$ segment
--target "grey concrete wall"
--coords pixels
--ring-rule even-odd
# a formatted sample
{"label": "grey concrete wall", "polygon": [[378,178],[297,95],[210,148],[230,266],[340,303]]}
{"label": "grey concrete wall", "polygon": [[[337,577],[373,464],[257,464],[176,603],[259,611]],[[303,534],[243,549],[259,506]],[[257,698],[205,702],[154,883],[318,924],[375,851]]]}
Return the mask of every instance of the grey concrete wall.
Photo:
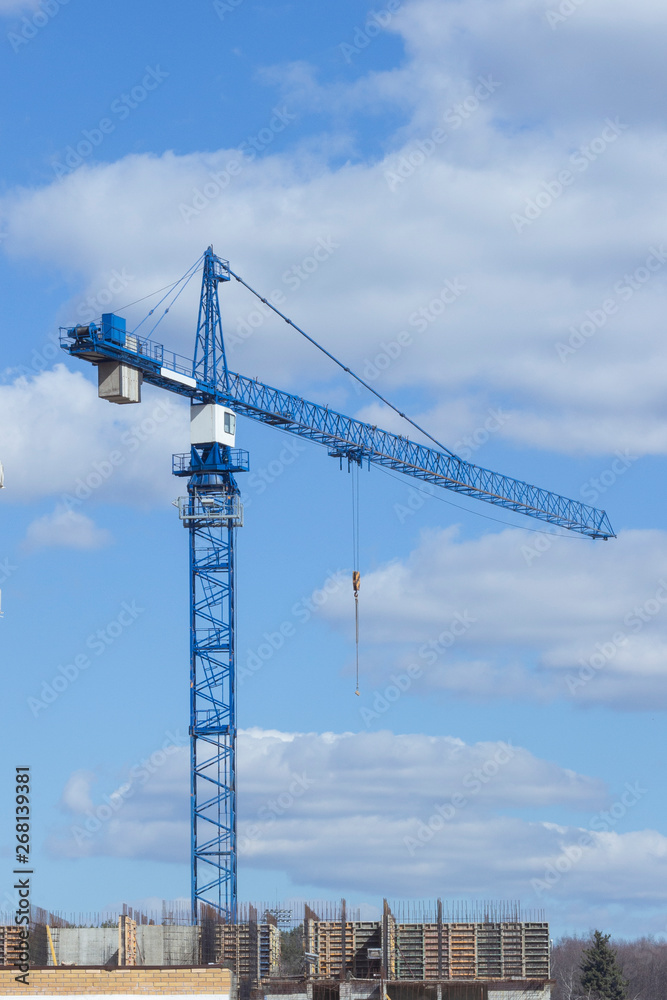
{"label": "grey concrete wall", "polygon": [[190,926],[162,926],[140,925],[136,927],[137,950],[137,965],[178,966],[197,965],[199,961],[199,928]]}
{"label": "grey concrete wall", "polygon": [[[299,993],[284,995],[286,994],[274,994],[270,992],[264,992],[264,1000],[288,1000],[308,1000],[308,993]],[[265,983],[264,988],[265,990],[267,988]]]}
{"label": "grey concrete wall", "polygon": [[[199,964],[199,929],[195,927],[138,925],[136,929],[137,949],[137,966],[190,966]],[[67,964],[99,966],[117,962],[118,940],[118,927],[108,928],[51,928],[58,964]],[[49,951],[48,964],[53,964]]]}
{"label": "grey concrete wall", "polygon": [[380,997],[380,986],[377,980],[371,980],[364,982],[357,980],[350,982],[340,982],[340,1000],[367,1000],[373,996]]}
{"label": "grey concrete wall", "polygon": [[[95,965],[106,965],[118,952],[118,927],[111,928],[50,928],[58,964]],[[48,949],[48,964],[53,965],[50,949]]]}
{"label": "grey concrete wall", "polygon": [[490,986],[488,992],[489,1000],[550,1000],[551,994],[551,988],[550,984],[545,984],[544,989],[536,990],[519,989],[515,990],[507,989],[497,990]]}

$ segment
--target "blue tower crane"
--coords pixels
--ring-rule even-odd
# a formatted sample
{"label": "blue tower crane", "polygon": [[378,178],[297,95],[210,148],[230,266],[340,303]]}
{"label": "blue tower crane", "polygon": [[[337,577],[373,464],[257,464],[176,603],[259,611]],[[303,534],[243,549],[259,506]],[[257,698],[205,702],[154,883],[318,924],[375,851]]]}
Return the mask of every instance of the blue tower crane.
{"label": "blue tower crane", "polygon": [[[235,533],[243,523],[243,510],[235,474],[249,470],[248,452],[235,448],[236,414],[246,416],[324,445],[331,456],[390,468],[438,487],[461,493],[595,539],[615,537],[606,512],[466,462],[441,446],[436,449],[386,431],[227,369],[217,287],[233,277],[245,284],[210,247],[185,276],[189,281],[204,260],[194,359],[188,359],[166,350],[162,344],[127,331],[123,317],[104,313],[100,322],[60,329],[62,349],[97,366],[99,397],[121,404],[140,402],[143,381],[190,398],[191,452],[173,456],[173,475],[188,478],[187,495],[179,500],[179,515],[190,536],[190,600],[191,888],[193,918],[200,919],[203,906],[212,906],[224,922],[237,920],[235,630]],[[266,300],[261,300],[308,339],[315,342]]]}

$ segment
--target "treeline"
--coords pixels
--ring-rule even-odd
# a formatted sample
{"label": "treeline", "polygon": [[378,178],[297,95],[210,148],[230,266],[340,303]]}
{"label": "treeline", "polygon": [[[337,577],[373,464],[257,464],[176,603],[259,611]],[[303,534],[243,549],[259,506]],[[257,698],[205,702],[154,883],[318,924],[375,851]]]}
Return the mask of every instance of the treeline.
{"label": "treeline", "polygon": [[[633,941],[615,940],[609,942],[616,951],[618,963],[628,984],[627,991],[628,1000],[667,1000],[667,943],[658,942],[650,938],[642,938]],[[581,989],[580,968],[584,951],[592,943],[590,938],[567,937],[555,942],[552,952],[552,977],[557,984],[552,994],[552,1000],[588,1000],[588,994]]]}

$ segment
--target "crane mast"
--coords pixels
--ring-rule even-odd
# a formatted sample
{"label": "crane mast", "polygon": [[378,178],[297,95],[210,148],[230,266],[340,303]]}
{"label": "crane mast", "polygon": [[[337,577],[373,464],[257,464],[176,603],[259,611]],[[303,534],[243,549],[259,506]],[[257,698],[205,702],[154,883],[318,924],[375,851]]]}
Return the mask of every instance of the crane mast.
{"label": "crane mast", "polygon": [[143,381],[191,399],[191,452],[173,456],[173,475],[188,479],[187,496],[179,499],[179,516],[189,532],[190,575],[191,894],[193,916],[198,922],[204,906],[213,907],[222,921],[235,922],[237,913],[235,629],[235,530],[243,524],[243,510],[235,474],[249,470],[248,452],[235,447],[236,413],[325,445],[331,456],[391,468],[406,475],[597,539],[615,537],[606,512],[469,463],[456,456],[418,443],[228,370],[218,298],[218,285],[230,280],[229,264],[208,248],[203,256],[203,274],[193,360],[169,352],[160,344],[127,331],[124,318],[104,313],[101,323],[60,329],[62,349],[97,366],[99,396],[117,404],[140,402]]}
{"label": "crane mast", "polygon": [[191,893],[193,916],[198,918],[201,904],[212,906],[228,923],[236,921],[237,879],[236,837],[235,568],[235,529],[243,525],[243,510],[234,474],[248,469],[248,452],[217,444],[191,447],[191,454],[174,456],[174,474],[188,477],[188,496],[179,500],[179,514],[189,534],[190,602],[190,730],[191,776],[190,800],[191,818]]}
{"label": "crane mast", "polygon": [[[235,414],[216,406],[214,395],[203,395],[202,402],[191,407],[191,454],[173,456],[173,474],[188,479],[188,496],[179,500],[179,516],[189,532],[190,606],[190,719],[191,903],[194,920],[199,918],[201,905],[212,906],[224,921],[235,922],[237,905],[235,637],[235,556],[236,528],[243,525],[243,508],[234,474],[249,470],[248,452],[230,447],[235,437]],[[226,382],[227,372],[218,296],[218,284],[230,278],[219,260],[211,252],[205,255],[192,377],[217,385]]]}

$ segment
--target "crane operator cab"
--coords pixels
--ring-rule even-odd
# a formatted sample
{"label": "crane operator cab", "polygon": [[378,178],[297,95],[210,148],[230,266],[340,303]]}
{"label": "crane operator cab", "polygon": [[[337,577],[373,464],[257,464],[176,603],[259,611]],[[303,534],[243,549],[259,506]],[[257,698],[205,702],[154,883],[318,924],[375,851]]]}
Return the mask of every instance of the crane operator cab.
{"label": "crane operator cab", "polygon": [[219,404],[209,403],[205,404],[192,404],[190,410],[191,445],[201,445],[217,443],[233,448],[235,445],[236,415],[233,410]]}

